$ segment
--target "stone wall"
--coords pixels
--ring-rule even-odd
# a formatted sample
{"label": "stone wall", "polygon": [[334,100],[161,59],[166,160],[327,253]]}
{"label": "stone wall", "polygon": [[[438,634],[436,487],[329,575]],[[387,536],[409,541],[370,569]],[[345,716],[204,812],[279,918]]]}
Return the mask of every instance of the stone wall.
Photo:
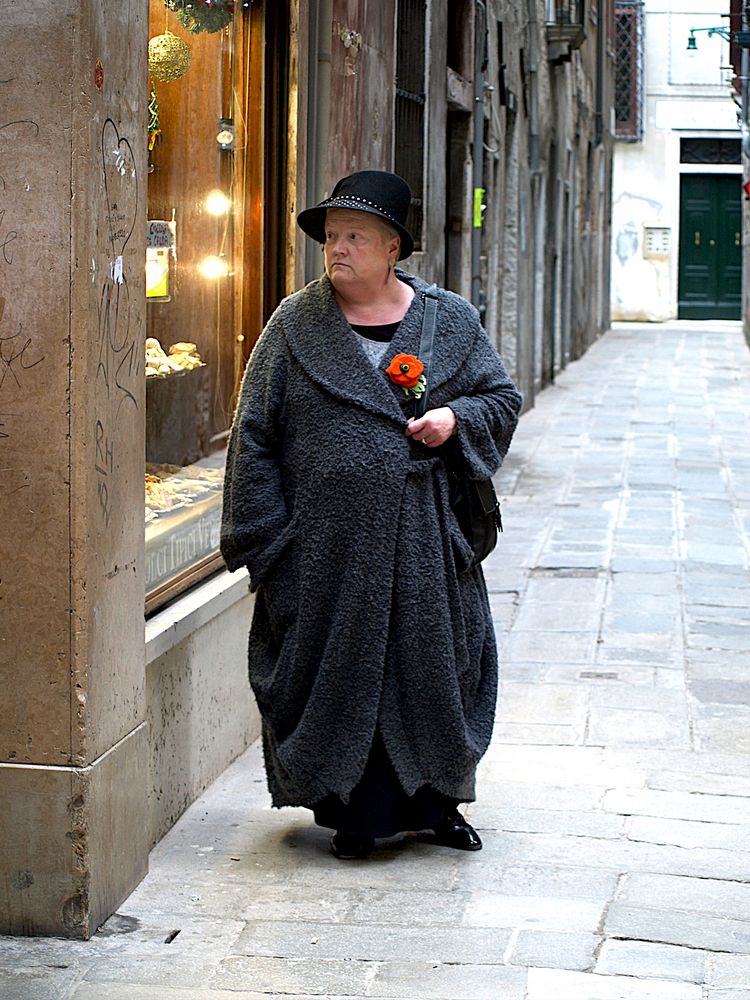
{"label": "stone wall", "polygon": [[146,0],[64,2],[9,0],[3,5],[3,64],[0,107],[0,465],[2,643],[0,673],[6,695],[0,725],[0,869],[0,932],[88,937],[140,880],[147,866],[145,785],[141,778],[147,757],[144,686],[143,592],[144,288],[146,145],[144,123],[147,26]]}
{"label": "stone wall", "polygon": [[[602,5],[603,38],[599,40],[597,19],[586,11],[582,45],[562,52],[549,41],[544,2],[517,0],[511,4],[490,3],[488,84],[486,163],[487,193],[483,245],[485,260],[486,324],[530,406],[538,389],[550,382],[569,361],[581,355],[608,326],[612,138],[609,128],[613,89],[611,57],[606,46],[610,9]],[[597,60],[601,58],[601,117],[597,123]],[[504,66],[500,65],[500,32]]]}

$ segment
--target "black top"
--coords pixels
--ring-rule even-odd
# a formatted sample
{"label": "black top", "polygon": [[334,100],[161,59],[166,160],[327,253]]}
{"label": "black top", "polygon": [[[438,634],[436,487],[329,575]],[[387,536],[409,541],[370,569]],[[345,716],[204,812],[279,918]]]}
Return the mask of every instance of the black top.
{"label": "black top", "polygon": [[374,325],[350,324],[353,330],[361,336],[369,340],[384,343],[390,342],[395,334],[400,324],[400,320],[394,323]]}

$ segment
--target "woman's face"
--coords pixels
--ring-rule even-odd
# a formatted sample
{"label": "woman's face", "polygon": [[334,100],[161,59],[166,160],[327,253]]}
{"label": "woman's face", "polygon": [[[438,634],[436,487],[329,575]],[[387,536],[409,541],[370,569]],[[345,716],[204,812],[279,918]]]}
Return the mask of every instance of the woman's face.
{"label": "woman's face", "polygon": [[326,239],[324,246],[326,271],[337,291],[345,292],[358,286],[370,286],[384,283],[389,273],[389,260],[397,260],[400,241],[398,236],[390,235],[386,226],[366,213],[342,209],[332,209],[327,212],[325,229]]}

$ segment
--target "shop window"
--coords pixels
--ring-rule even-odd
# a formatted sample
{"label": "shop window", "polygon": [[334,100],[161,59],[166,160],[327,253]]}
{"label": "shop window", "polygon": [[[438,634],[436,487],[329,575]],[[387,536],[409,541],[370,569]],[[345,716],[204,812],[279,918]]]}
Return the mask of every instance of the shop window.
{"label": "shop window", "polygon": [[413,235],[416,250],[421,251],[424,208],[424,141],[426,96],[425,85],[425,56],[426,8],[424,0],[398,0],[395,118],[394,170],[409,183],[412,193],[412,201],[405,226]]}
{"label": "shop window", "polygon": [[[248,281],[246,275],[262,275],[262,247],[263,153],[263,79],[262,14],[259,3],[186,5],[177,0],[150,0],[150,70],[147,272],[145,543],[146,611],[152,611],[222,565],[218,549],[226,444],[238,386],[249,347],[262,325],[262,281]],[[187,12],[207,18],[200,30]]]}

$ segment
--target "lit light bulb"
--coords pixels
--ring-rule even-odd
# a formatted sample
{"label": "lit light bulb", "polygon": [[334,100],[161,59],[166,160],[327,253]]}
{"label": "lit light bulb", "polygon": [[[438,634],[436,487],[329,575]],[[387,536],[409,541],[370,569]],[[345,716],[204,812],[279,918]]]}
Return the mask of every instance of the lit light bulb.
{"label": "lit light bulb", "polygon": [[226,214],[229,210],[231,206],[231,201],[220,189],[214,189],[208,194],[205,204],[206,210],[211,214],[215,216],[220,216]]}
{"label": "lit light bulb", "polygon": [[224,277],[229,273],[229,267],[227,261],[222,257],[214,255],[209,255],[203,260],[199,266],[200,273],[206,278],[214,280]]}

